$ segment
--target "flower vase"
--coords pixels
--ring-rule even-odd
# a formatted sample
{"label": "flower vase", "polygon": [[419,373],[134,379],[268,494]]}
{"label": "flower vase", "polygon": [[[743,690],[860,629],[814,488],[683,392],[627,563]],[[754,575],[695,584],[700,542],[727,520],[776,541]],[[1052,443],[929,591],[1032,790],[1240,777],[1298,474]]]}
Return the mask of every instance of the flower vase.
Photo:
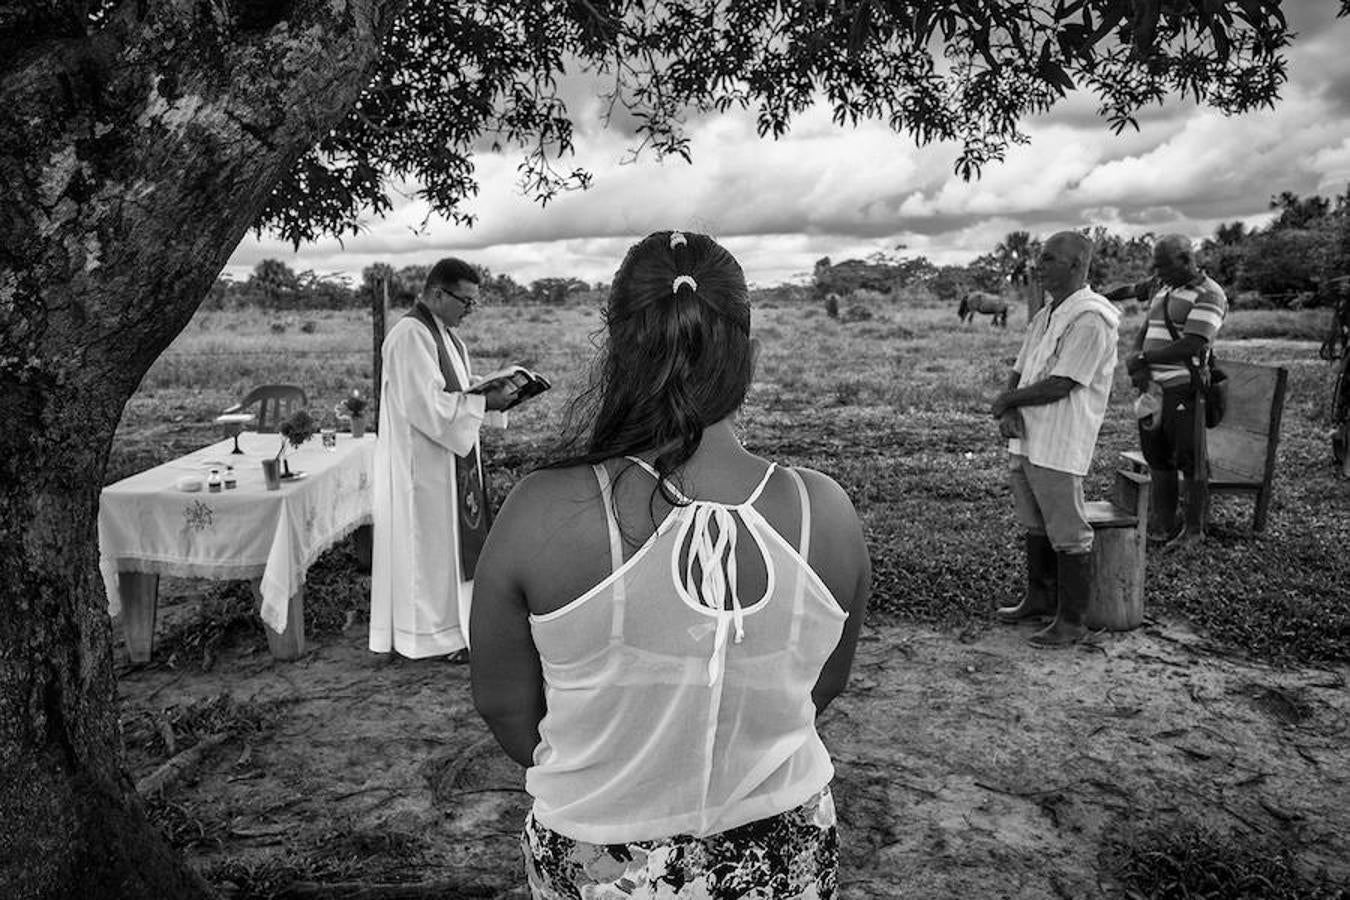
{"label": "flower vase", "polygon": [[354,438],[359,438],[363,437],[366,427],[365,419],[363,415],[352,415],[350,418],[350,425],[351,433]]}
{"label": "flower vase", "polygon": [[292,473],[289,467],[289,460],[283,456],[282,463],[283,470],[281,477],[284,478],[289,478],[293,477]]}

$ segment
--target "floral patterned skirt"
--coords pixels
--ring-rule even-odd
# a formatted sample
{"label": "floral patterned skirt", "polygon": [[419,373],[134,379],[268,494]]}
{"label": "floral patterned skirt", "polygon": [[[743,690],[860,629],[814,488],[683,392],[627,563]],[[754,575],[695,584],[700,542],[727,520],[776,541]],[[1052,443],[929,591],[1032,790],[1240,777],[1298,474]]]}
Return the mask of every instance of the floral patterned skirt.
{"label": "floral patterned skirt", "polygon": [[533,900],[628,900],[638,898],[730,900],[734,898],[758,898],[780,900],[811,900],[833,898],[836,892],[838,846],[835,809],[828,786],[807,802],[789,811],[703,838],[688,835],[618,844],[594,844],[577,841],[546,828],[529,815],[522,834],[522,847]]}

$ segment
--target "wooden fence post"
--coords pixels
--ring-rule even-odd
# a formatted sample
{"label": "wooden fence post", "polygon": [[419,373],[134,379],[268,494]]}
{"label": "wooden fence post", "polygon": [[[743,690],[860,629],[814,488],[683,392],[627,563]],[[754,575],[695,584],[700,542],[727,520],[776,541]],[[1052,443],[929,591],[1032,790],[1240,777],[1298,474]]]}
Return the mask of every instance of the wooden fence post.
{"label": "wooden fence post", "polygon": [[1019,286],[1019,291],[1022,295],[1026,304],[1028,323],[1034,317],[1044,303],[1044,294],[1039,277],[1034,270],[1027,273],[1025,282]]}
{"label": "wooden fence post", "polygon": [[[372,312],[373,388],[371,403],[373,425],[372,429],[378,436],[382,380],[382,346],[385,334],[388,309],[388,281],[385,277],[377,290],[372,291]],[[373,525],[367,524],[359,526],[355,533],[355,553],[358,571],[365,576],[371,573],[373,549]]]}
{"label": "wooden fence post", "polygon": [[382,344],[385,336],[388,305],[388,278],[382,278],[379,290],[372,292],[373,383],[374,382],[372,395],[373,423],[377,431],[379,421],[382,378]]}

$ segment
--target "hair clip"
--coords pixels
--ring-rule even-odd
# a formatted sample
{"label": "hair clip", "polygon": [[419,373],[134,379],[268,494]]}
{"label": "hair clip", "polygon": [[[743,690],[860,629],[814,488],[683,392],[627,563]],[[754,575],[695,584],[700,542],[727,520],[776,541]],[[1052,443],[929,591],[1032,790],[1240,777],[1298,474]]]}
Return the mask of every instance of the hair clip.
{"label": "hair clip", "polygon": [[680,275],[674,278],[672,285],[672,292],[676,295],[682,285],[687,284],[693,292],[697,292],[698,288],[696,280],[691,275]]}
{"label": "hair clip", "polygon": [[684,234],[678,231],[672,231],[669,241],[670,250],[673,250],[677,247],[687,245],[687,240]]}

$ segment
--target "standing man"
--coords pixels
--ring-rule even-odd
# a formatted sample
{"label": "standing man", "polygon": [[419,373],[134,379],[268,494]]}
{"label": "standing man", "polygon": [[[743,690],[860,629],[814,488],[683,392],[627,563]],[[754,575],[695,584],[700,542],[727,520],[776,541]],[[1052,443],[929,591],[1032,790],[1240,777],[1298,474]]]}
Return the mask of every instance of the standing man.
{"label": "standing man", "polygon": [[[1196,397],[1201,385],[1193,383],[1192,372],[1208,365],[1208,353],[1226,315],[1228,304],[1224,290],[1197,267],[1190,239],[1173,233],[1160,239],[1153,250],[1157,285],[1145,322],[1135,337],[1134,350],[1126,359],[1126,368],[1137,389],[1146,390],[1152,381],[1161,388],[1162,405],[1157,427],[1140,426],[1140,447],[1150,469],[1152,481],[1150,538],[1165,543],[1185,532],[1195,536],[1203,535],[1207,513],[1207,472],[1197,470],[1205,465],[1204,427],[1195,417]],[[1184,522],[1178,522],[1179,472],[1187,472],[1189,493]]]}
{"label": "standing man", "polygon": [[1004,623],[1054,614],[1052,623],[1028,638],[1033,645],[1050,648],[1072,645],[1086,633],[1084,618],[1092,597],[1092,528],[1088,521],[1082,487],[1107,406],[1117,354],[1119,313],[1112,304],[1085,284],[1092,251],[1091,239],[1077,232],[1058,232],[1043,245],[1038,266],[1041,283],[1051,300],[1032,318],[1005,389],[992,403],[991,412],[999,421],[1000,433],[1009,438],[1010,480],[1017,516],[1025,531],[1026,593],[1017,605],[998,608],[996,615]]}
{"label": "standing man", "polygon": [[372,651],[418,658],[449,655],[452,662],[467,662],[468,619],[474,567],[490,521],[479,450],[479,432],[484,423],[504,428],[506,397],[500,391],[469,393],[472,378],[467,349],[455,330],[478,301],[480,277],[467,262],[449,257],[435,264],[413,309],[390,329],[382,346],[383,366],[378,435],[374,457],[372,589],[369,646]]}

